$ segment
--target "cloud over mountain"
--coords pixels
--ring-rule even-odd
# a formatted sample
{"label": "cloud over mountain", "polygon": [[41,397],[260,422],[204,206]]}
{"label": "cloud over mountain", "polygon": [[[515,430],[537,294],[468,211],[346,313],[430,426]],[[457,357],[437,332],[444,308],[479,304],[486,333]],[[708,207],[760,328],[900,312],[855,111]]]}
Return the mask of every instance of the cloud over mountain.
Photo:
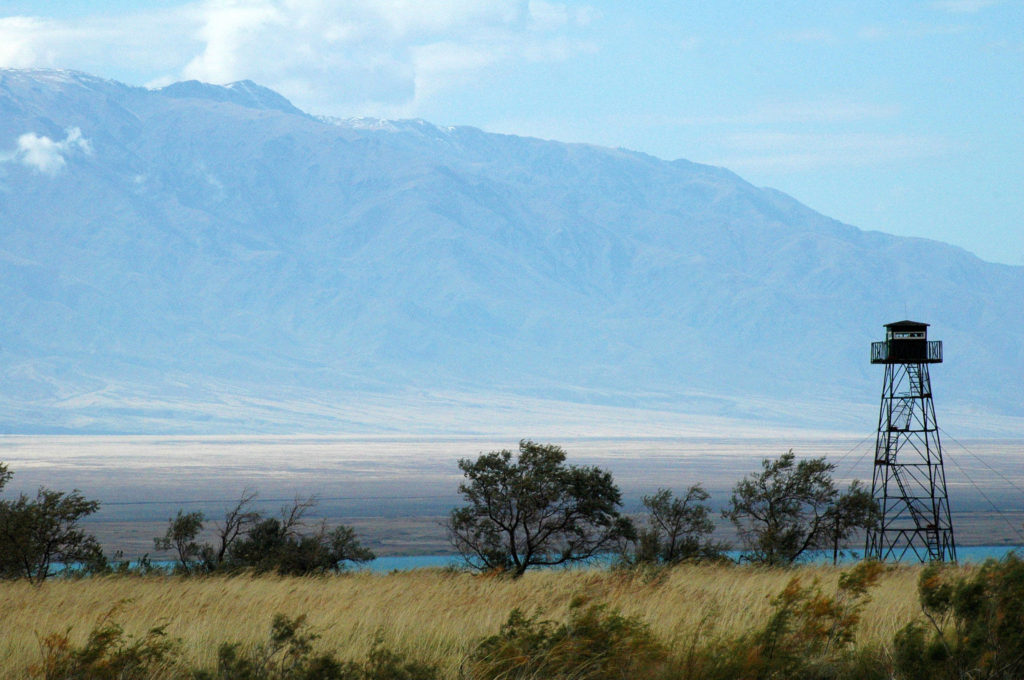
{"label": "cloud over mountain", "polygon": [[0,162],[18,162],[43,174],[54,176],[66,166],[65,156],[71,153],[91,154],[92,148],[89,140],[84,138],[78,128],[69,128],[63,140],[56,141],[47,136],[28,132],[18,137],[16,150],[8,153],[0,153]]}

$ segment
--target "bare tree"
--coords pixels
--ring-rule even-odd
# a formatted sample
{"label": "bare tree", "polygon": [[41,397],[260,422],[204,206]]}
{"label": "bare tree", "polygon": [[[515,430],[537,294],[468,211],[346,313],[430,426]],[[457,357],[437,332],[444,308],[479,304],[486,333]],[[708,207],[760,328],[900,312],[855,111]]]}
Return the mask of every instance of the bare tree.
{"label": "bare tree", "polygon": [[281,526],[282,530],[285,535],[295,535],[303,525],[303,519],[310,509],[314,508],[319,501],[315,495],[304,498],[297,496],[294,499],[291,506],[282,507],[281,512]]}
{"label": "bare tree", "polygon": [[247,529],[258,521],[260,517],[259,513],[252,509],[253,502],[257,496],[256,491],[246,486],[242,492],[236,504],[226,512],[224,522],[216,524],[216,537],[218,542],[215,549],[209,545],[205,546],[204,553],[206,557],[205,561],[209,563],[208,568],[215,569],[223,564],[232,546]]}

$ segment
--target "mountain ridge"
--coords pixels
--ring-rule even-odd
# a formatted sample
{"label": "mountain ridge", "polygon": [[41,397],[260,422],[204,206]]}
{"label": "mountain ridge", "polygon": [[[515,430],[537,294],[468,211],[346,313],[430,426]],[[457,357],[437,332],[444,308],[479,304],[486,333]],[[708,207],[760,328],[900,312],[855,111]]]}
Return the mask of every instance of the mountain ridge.
{"label": "mountain ridge", "polygon": [[[0,334],[4,357],[1,427],[68,431],[333,431],[330,416],[305,418],[299,405],[274,420],[272,409],[252,406],[287,392],[318,414],[325,402],[393,397],[394,406],[368,408],[363,417],[337,417],[340,429],[388,429],[374,408],[395,414],[409,394],[449,394],[438,401],[473,409],[474,394],[542,399],[559,393],[570,406],[606,401],[610,407],[640,410],[648,407],[698,419],[711,414],[771,426],[850,428],[869,414],[879,380],[866,360],[869,343],[893,318],[918,317],[946,342],[950,389],[961,411],[1024,418],[1024,400],[998,378],[1024,366],[1021,322],[1005,312],[1024,294],[1024,268],[987,263],[948,243],[907,239],[845,225],[801,204],[786,193],[755,187],[726,169],[642,153],[444,127],[417,120],[369,124],[317,119],[258,85],[188,85],[149,91],[77,73],[0,71],[0,299],[11,315]],[[225,405],[242,394],[253,409],[265,415],[247,420]],[[810,418],[815,402],[845,404],[830,424],[827,413]],[[788,416],[787,402],[806,405]],[[743,403],[782,404],[749,409]]]}

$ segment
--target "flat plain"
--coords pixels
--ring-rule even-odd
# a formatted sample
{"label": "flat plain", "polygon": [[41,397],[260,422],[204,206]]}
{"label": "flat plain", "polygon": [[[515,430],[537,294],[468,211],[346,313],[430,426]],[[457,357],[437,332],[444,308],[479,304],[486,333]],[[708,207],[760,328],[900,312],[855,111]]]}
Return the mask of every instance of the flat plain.
{"label": "flat plain", "polygon": [[[152,552],[153,541],[177,510],[202,511],[212,524],[245,489],[258,491],[258,509],[271,515],[297,497],[318,496],[319,502],[310,519],[354,525],[366,543],[380,555],[439,554],[449,550],[441,524],[447,512],[458,504],[459,460],[493,450],[517,448],[517,440],[498,437],[168,436],[6,436],[0,436],[0,458],[16,475],[4,493],[33,492],[39,485],[64,490],[78,489],[87,497],[101,500],[102,508],[87,524],[109,551],[120,550],[129,558]],[[835,478],[841,486],[856,478],[870,484],[874,434],[862,437],[806,438],[790,437],[592,438],[538,439],[563,446],[572,464],[597,465],[612,472],[623,493],[625,512],[638,513],[642,496],[663,487],[680,491],[699,481],[710,493],[713,508],[725,506],[734,482],[759,469],[761,461],[793,449],[798,457],[824,456],[836,465]],[[943,440],[949,496],[961,544],[1024,544],[1024,440],[949,441]],[[721,521],[721,538],[729,540],[729,527]]]}
{"label": "flat plain", "polygon": [[[818,580],[823,592],[833,594],[841,570],[826,566],[805,567],[795,571],[707,565],[686,565],[652,574],[594,569],[530,571],[520,579],[430,569],[385,574],[362,572],[314,578],[274,577],[114,577],[49,581],[36,588],[26,582],[0,582],[0,602],[4,602],[4,616],[0,618],[0,677],[27,677],[25,670],[40,659],[40,638],[69,630],[72,644],[82,644],[91,628],[108,613],[130,636],[140,636],[155,625],[166,625],[167,636],[182,640],[184,656],[192,665],[214,667],[218,645],[225,642],[259,643],[267,640],[271,618],[276,612],[292,617],[305,615],[312,630],[320,635],[315,647],[335,652],[339,658],[363,659],[377,638],[388,648],[440,666],[444,677],[459,677],[459,664],[482,637],[495,634],[514,607],[547,620],[563,621],[573,598],[580,598],[640,618],[660,640],[681,654],[694,645],[737,636],[765,623],[772,610],[772,601],[796,574],[806,586]],[[871,591],[872,600],[863,611],[857,644],[889,646],[896,631],[919,614],[915,584],[921,568],[903,566],[890,569]]]}

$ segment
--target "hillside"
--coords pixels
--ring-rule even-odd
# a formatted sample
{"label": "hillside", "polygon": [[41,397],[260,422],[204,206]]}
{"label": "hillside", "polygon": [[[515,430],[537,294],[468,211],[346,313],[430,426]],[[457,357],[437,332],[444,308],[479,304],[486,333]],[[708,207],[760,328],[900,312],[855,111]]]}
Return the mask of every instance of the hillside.
{"label": "hillside", "polygon": [[951,245],[866,231],[836,222],[771,189],[756,188],[725,169],[625,151],[435,126],[423,121],[326,120],[301,112],[275,93],[248,81],[223,87],[190,82],[151,91],[72,72],[0,70],[0,432],[461,432],[532,420],[514,413],[524,403],[536,414],[627,408],[635,419],[695,421],[718,416],[755,427],[780,425],[869,432],[873,427],[882,372],[868,363],[869,342],[881,338],[883,323],[909,317],[931,323],[933,338],[945,341],[947,363],[932,370],[939,415],[974,434],[1021,433],[1024,397],[1010,376],[1024,374],[1023,268],[991,264]]}

